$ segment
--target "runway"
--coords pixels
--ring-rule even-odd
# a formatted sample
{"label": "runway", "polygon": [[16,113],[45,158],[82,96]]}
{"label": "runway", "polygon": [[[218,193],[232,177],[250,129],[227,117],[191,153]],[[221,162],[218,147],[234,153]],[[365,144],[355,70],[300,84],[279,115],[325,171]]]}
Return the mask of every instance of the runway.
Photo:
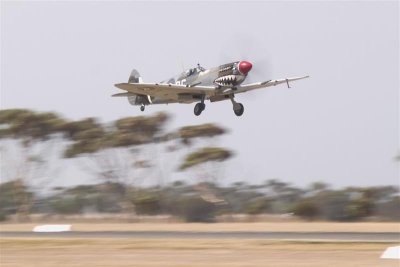
{"label": "runway", "polygon": [[243,232],[220,232],[168,231],[76,231],[55,233],[13,232],[8,231],[6,232],[0,232],[0,237],[37,238],[115,238],[138,239],[253,239],[276,240],[311,241],[342,241],[365,242],[400,242],[400,232],[381,232],[377,233],[357,232]]}

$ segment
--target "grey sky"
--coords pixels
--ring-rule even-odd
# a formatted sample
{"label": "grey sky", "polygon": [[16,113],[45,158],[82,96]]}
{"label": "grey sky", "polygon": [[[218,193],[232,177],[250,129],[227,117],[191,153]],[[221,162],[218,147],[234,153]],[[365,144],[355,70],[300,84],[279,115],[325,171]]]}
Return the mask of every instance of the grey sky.
{"label": "grey sky", "polygon": [[182,66],[191,67],[199,62],[207,68],[235,60],[248,60],[254,63],[254,80],[264,80],[301,75],[311,75],[310,79],[293,83],[291,89],[281,86],[241,95],[236,98],[245,105],[245,114],[239,118],[234,115],[229,101],[209,104],[200,117],[193,116],[193,105],[149,106],[145,114],[166,111],[174,116],[171,129],[182,125],[216,122],[230,129],[231,133],[222,139],[222,145],[230,146],[239,154],[226,165],[225,181],[245,180],[251,183],[277,178],[300,185],[319,180],[339,186],[348,185],[366,185],[399,184],[399,166],[393,159],[399,150],[399,2],[391,2],[231,2],[28,2],[7,2],[1,1],[1,108],[31,108],[43,111],[54,110],[69,118],[75,119],[93,116],[109,121],[125,116],[142,114],[137,107],[130,106],[126,99],[109,97],[118,90],[112,84],[127,81],[131,68],[137,68],[146,82],[157,82],[181,72]]}

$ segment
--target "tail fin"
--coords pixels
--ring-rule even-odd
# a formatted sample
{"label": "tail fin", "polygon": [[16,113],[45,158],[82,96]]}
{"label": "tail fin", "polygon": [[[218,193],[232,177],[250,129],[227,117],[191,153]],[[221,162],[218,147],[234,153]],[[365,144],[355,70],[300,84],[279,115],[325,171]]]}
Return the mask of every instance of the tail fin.
{"label": "tail fin", "polygon": [[140,76],[139,72],[135,69],[133,69],[129,77],[128,83],[143,83],[142,77]]}

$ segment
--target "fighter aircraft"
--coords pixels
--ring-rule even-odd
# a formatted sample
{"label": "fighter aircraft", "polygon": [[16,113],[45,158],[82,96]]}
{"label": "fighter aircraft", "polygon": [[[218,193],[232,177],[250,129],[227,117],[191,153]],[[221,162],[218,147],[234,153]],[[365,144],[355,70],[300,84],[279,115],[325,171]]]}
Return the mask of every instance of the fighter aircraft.
{"label": "fighter aircraft", "polygon": [[190,103],[197,102],[194,108],[194,114],[198,117],[205,109],[205,101],[215,102],[229,99],[232,103],[234,112],[237,116],[241,116],[244,111],[244,106],[240,103],[236,102],[234,98],[236,94],[242,93],[257,89],[273,86],[284,83],[290,88],[289,82],[307,78],[310,76],[295,77],[275,80],[269,80],[262,82],[243,84],[252,68],[252,63],[245,61],[237,61],[208,69],[202,68],[199,63],[197,67],[189,69],[177,76],[158,83],[144,83],[137,70],[132,70],[128,82],[115,84],[116,87],[127,92],[111,95],[114,97],[127,97],[130,104],[135,105],[140,105],[140,110],[144,111],[146,105],[159,104],[182,103]]}

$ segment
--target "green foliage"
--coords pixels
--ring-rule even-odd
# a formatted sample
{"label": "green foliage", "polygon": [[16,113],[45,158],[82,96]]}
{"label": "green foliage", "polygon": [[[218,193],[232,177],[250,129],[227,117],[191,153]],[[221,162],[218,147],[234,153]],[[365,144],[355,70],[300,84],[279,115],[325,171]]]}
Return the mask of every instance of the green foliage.
{"label": "green foliage", "polygon": [[183,127],[178,130],[179,137],[182,138],[182,139],[185,144],[189,144],[191,139],[196,138],[212,137],[224,134],[226,133],[226,130],[214,124],[209,123],[207,124],[197,125],[191,126],[187,126]]}
{"label": "green foliage", "polygon": [[162,130],[164,125],[168,119],[168,115],[164,113],[159,113],[154,116],[146,116],[128,117],[117,120],[113,125],[113,127],[106,127],[102,125],[93,118],[84,119],[80,121],[72,122],[65,124],[63,129],[67,132],[67,136],[74,141],[65,151],[65,157],[69,158],[84,154],[94,153],[98,151],[115,147],[127,147],[145,144],[157,141],[157,136]]}
{"label": "green foliage", "polygon": [[50,206],[55,213],[60,214],[81,214],[84,206],[83,200],[75,197],[76,198],[69,198],[57,199],[51,202]]}
{"label": "green foliage", "polygon": [[51,112],[37,112],[29,110],[23,109],[8,109],[4,110],[0,110],[0,123],[3,127],[0,131],[0,138],[22,138],[26,140],[43,140],[49,138],[49,136],[53,134],[62,132],[62,127],[65,123],[65,120],[60,117],[56,114]]}
{"label": "green foliage", "polygon": [[372,188],[366,188],[368,189],[364,189],[360,190],[361,196],[358,197],[349,201],[349,203],[346,208],[346,213],[349,220],[357,220],[365,217],[370,216],[373,214],[374,204],[374,197],[376,197],[377,192]]}
{"label": "green foliage", "polygon": [[[105,183],[94,185],[83,185],[70,188],[59,188],[52,197],[36,200],[33,196],[21,182],[11,182],[0,184],[0,214],[8,215],[16,213],[19,206],[19,201],[27,199],[34,204],[34,210],[38,212],[49,212],[63,214],[78,214],[88,212],[105,212],[109,213],[130,212],[135,212],[140,215],[171,214],[182,218],[189,222],[211,222],[215,220],[216,214],[230,213],[251,214],[274,213],[279,214],[292,212],[297,216],[309,220],[317,219],[341,221],[359,221],[371,216],[383,220],[400,220],[400,197],[396,189],[391,187],[352,188],[317,191],[303,195],[303,190],[275,181],[272,188],[265,185],[251,185],[244,183],[239,183],[229,186],[220,186],[216,184],[207,184],[208,190],[226,202],[222,205],[210,202],[198,191],[198,187],[205,188],[204,183],[194,185],[189,183],[176,182],[164,187],[136,188],[117,183]],[[131,204],[132,209],[124,209],[122,205]]]}
{"label": "green foliage", "polygon": [[292,211],[293,211],[294,214],[300,217],[308,220],[312,220],[316,218],[319,214],[319,210],[317,205],[314,203],[308,200],[303,200],[295,205]]}
{"label": "green foliage", "polygon": [[[354,187],[337,190],[322,182],[313,183],[309,188],[302,189],[278,180],[270,180],[261,185],[250,185],[242,182],[225,188],[214,184],[205,186],[179,182],[162,188],[140,189],[117,183],[108,183],[60,189],[54,196],[39,200],[30,192],[27,179],[30,175],[23,174],[22,179],[0,184],[0,221],[10,214],[30,212],[32,204],[36,210],[66,214],[82,213],[87,211],[106,212],[127,212],[123,205],[134,205],[138,214],[152,214],[168,213],[183,217],[188,221],[213,221],[216,212],[258,214],[266,212],[279,214],[291,211],[302,218],[345,221],[354,220],[362,220],[373,215],[388,220],[400,220],[400,203],[399,188],[391,186],[381,186],[364,188]],[[24,146],[24,164],[34,163],[45,164],[45,158],[34,153],[35,144],[60,136],[70,141],[64,153],[67,158],[104,151],[96,156],[118,151],[124,148],[130,153],[134,146],[143,145],[176,139],[188,145],[192,141],[198,138],[211,138],[225,134],[227,130],[215,124],[206,124],[183,127],[172,133],[164,133],[164,126],[170,117],[164,113],[159,113],[153,116],[126,117],[109,124],[103,124],[92,118],[69,122],[53,112],[40,112],[24,109],[8,109],[0,111],[0,139],[13,139]],[[181,171],[208,162],[217,162],[224,161],[232,157],[233,153],[225,148],[215,147],[205,147],[187,155],[180,167]],[[137,161],[141,164],[134,165],[132,161],[119,164],[109,164],[99,170],[97,174],[112,177],[107,181],[117,181],[121,172],[120,166],[128,168],[142,166],[145,160]],[[199,188],[226,201],[222,209],[200,197]],[[108,160],[100,158],[98,166]]]}
{"label": "green foliage", "polygon": [[135,197],[134,201],[135,207],[135,211],[137,214],[150,215],[155,215],[161,213],[161,206],[160,199],[159,195],[156,194],[151,192],[147,193],[144,192]]}
{"label": "green foliage", "polygon": [[201,198],[197,197],[189,197],[191,198],[186,198],[181,201],[181,216],[188,222],[212,222],[215,220],[215,216],[216,206],[212,203],[206,201]]}
{"label": "green foliage", "polygon": [[92,185],[82,185],[64,189],[52,196],[44,200],[44,202],[49,203],[49,207],[54,213],[67,214],[79,214],[87,211],[98,212],[121,212],[120,204],[123,200],[126,190],[124,185],[117,183],[102,183],[104,184]]}
{"label": "green foliage", "polygon": [[65,149],[64,156],[68,158],[74,157],[81,154],[88,153],[93,153],[107,146],[106,132],[102,125],[93,118],[89,118],[78,121],[70,122],[63,125],[63,129],[66,133],[66,136],[74,142]]}
{"label": "green foliage", "polygon": [[372,207],[373,205],[369,200],[365,199],[359,199],[351,201],[350,201],[349,205],[346,206],[346,211],[347,219],[350,220],[355,220],[360,219],[364,217],[370,216],[372,213]]}
{"label": "green foliage", "polygon": [[161,131],[164,125],[170,117],[165,113],[159,113],[154,116],[145,116],[129,117],[120,119],[115,122],[115,126],[119,132],[132,133],[142,135],[146,135],[153,136]]}
{"label": "green foliage", "polygon": [[245,213],[254,215],[259,214],[266,213],[268,212],[270,208],[270,204],[268,200],[264,198],[259,198],[250,202],[245,206],[244,211]]}
{"label": "green foliage", "polygon": [[64,190],[65,194],[80,196],[87,196],[91,195],[96,194],[100,191],[99,190],[96,186],[90,185],[79,185],[71,188],[67,188]]}
{"label": "green foliage", "polygon": [[160,134],[165,124],[169,118],[168,114],[163,113],[159,113],[154,116],[150,116],[144,117],[145,116],[129,117],[120,119],[115,122],[115,126],[116,130],[112,132],[110,137],[112,140],[111,146],[118,147],[139,145],[157,141],[158,134]]}
{"label": "green foliage", "polygon": [[[71,139],[72,140],[78,140],[85,139],[85,133],[91,130],[96,129],[101,129],[102,131],[102,127],[98,121],[97,123],[97,119],[93,118],[87,118],[78,121],[74,121],[65,123],[62,127],[62,128],[66,134],[67,138]],[[101,133],[99,136],[94,136],[97,138],[102,137]],[[90,139],[90,136],[86,136],[89,137]]]}
{"label": "green foliage", "polygon": [[7,216],[6,213],[2,212],[0,212],[0,222],[5,221],[7,220]]}
{"label": "green foliage", "polygon": [[17,212],[20,206],[24,205],[27,201],[31,201],[34,197],[32,193],[28,189],[26,185],[20,179],[0,184],[0,213],[5,215],[9,214],[13,214]]}
{"label": "green foliage", "polygon": [[315,182],[310,185],[310,191],[315,192],[319,192],[328,190],[330,186],[329,185],[329,184],[322,182]]}
{"label": "green foliage", "polygon": [[400,221],[400,196],[392,196],[394,197],[388,199],[387,201],[379,203],[375,203],[374,215],[390,220]]}
{"label": "green foliage", "polygon": [[200,149],[188,155],[185,159],[183,163],[180,167],[180,170],[184,170],[203,163],[211,161],[224,161],[232,157],[233,153],[230,151],[223,148],[215,147],[207,147]]}

